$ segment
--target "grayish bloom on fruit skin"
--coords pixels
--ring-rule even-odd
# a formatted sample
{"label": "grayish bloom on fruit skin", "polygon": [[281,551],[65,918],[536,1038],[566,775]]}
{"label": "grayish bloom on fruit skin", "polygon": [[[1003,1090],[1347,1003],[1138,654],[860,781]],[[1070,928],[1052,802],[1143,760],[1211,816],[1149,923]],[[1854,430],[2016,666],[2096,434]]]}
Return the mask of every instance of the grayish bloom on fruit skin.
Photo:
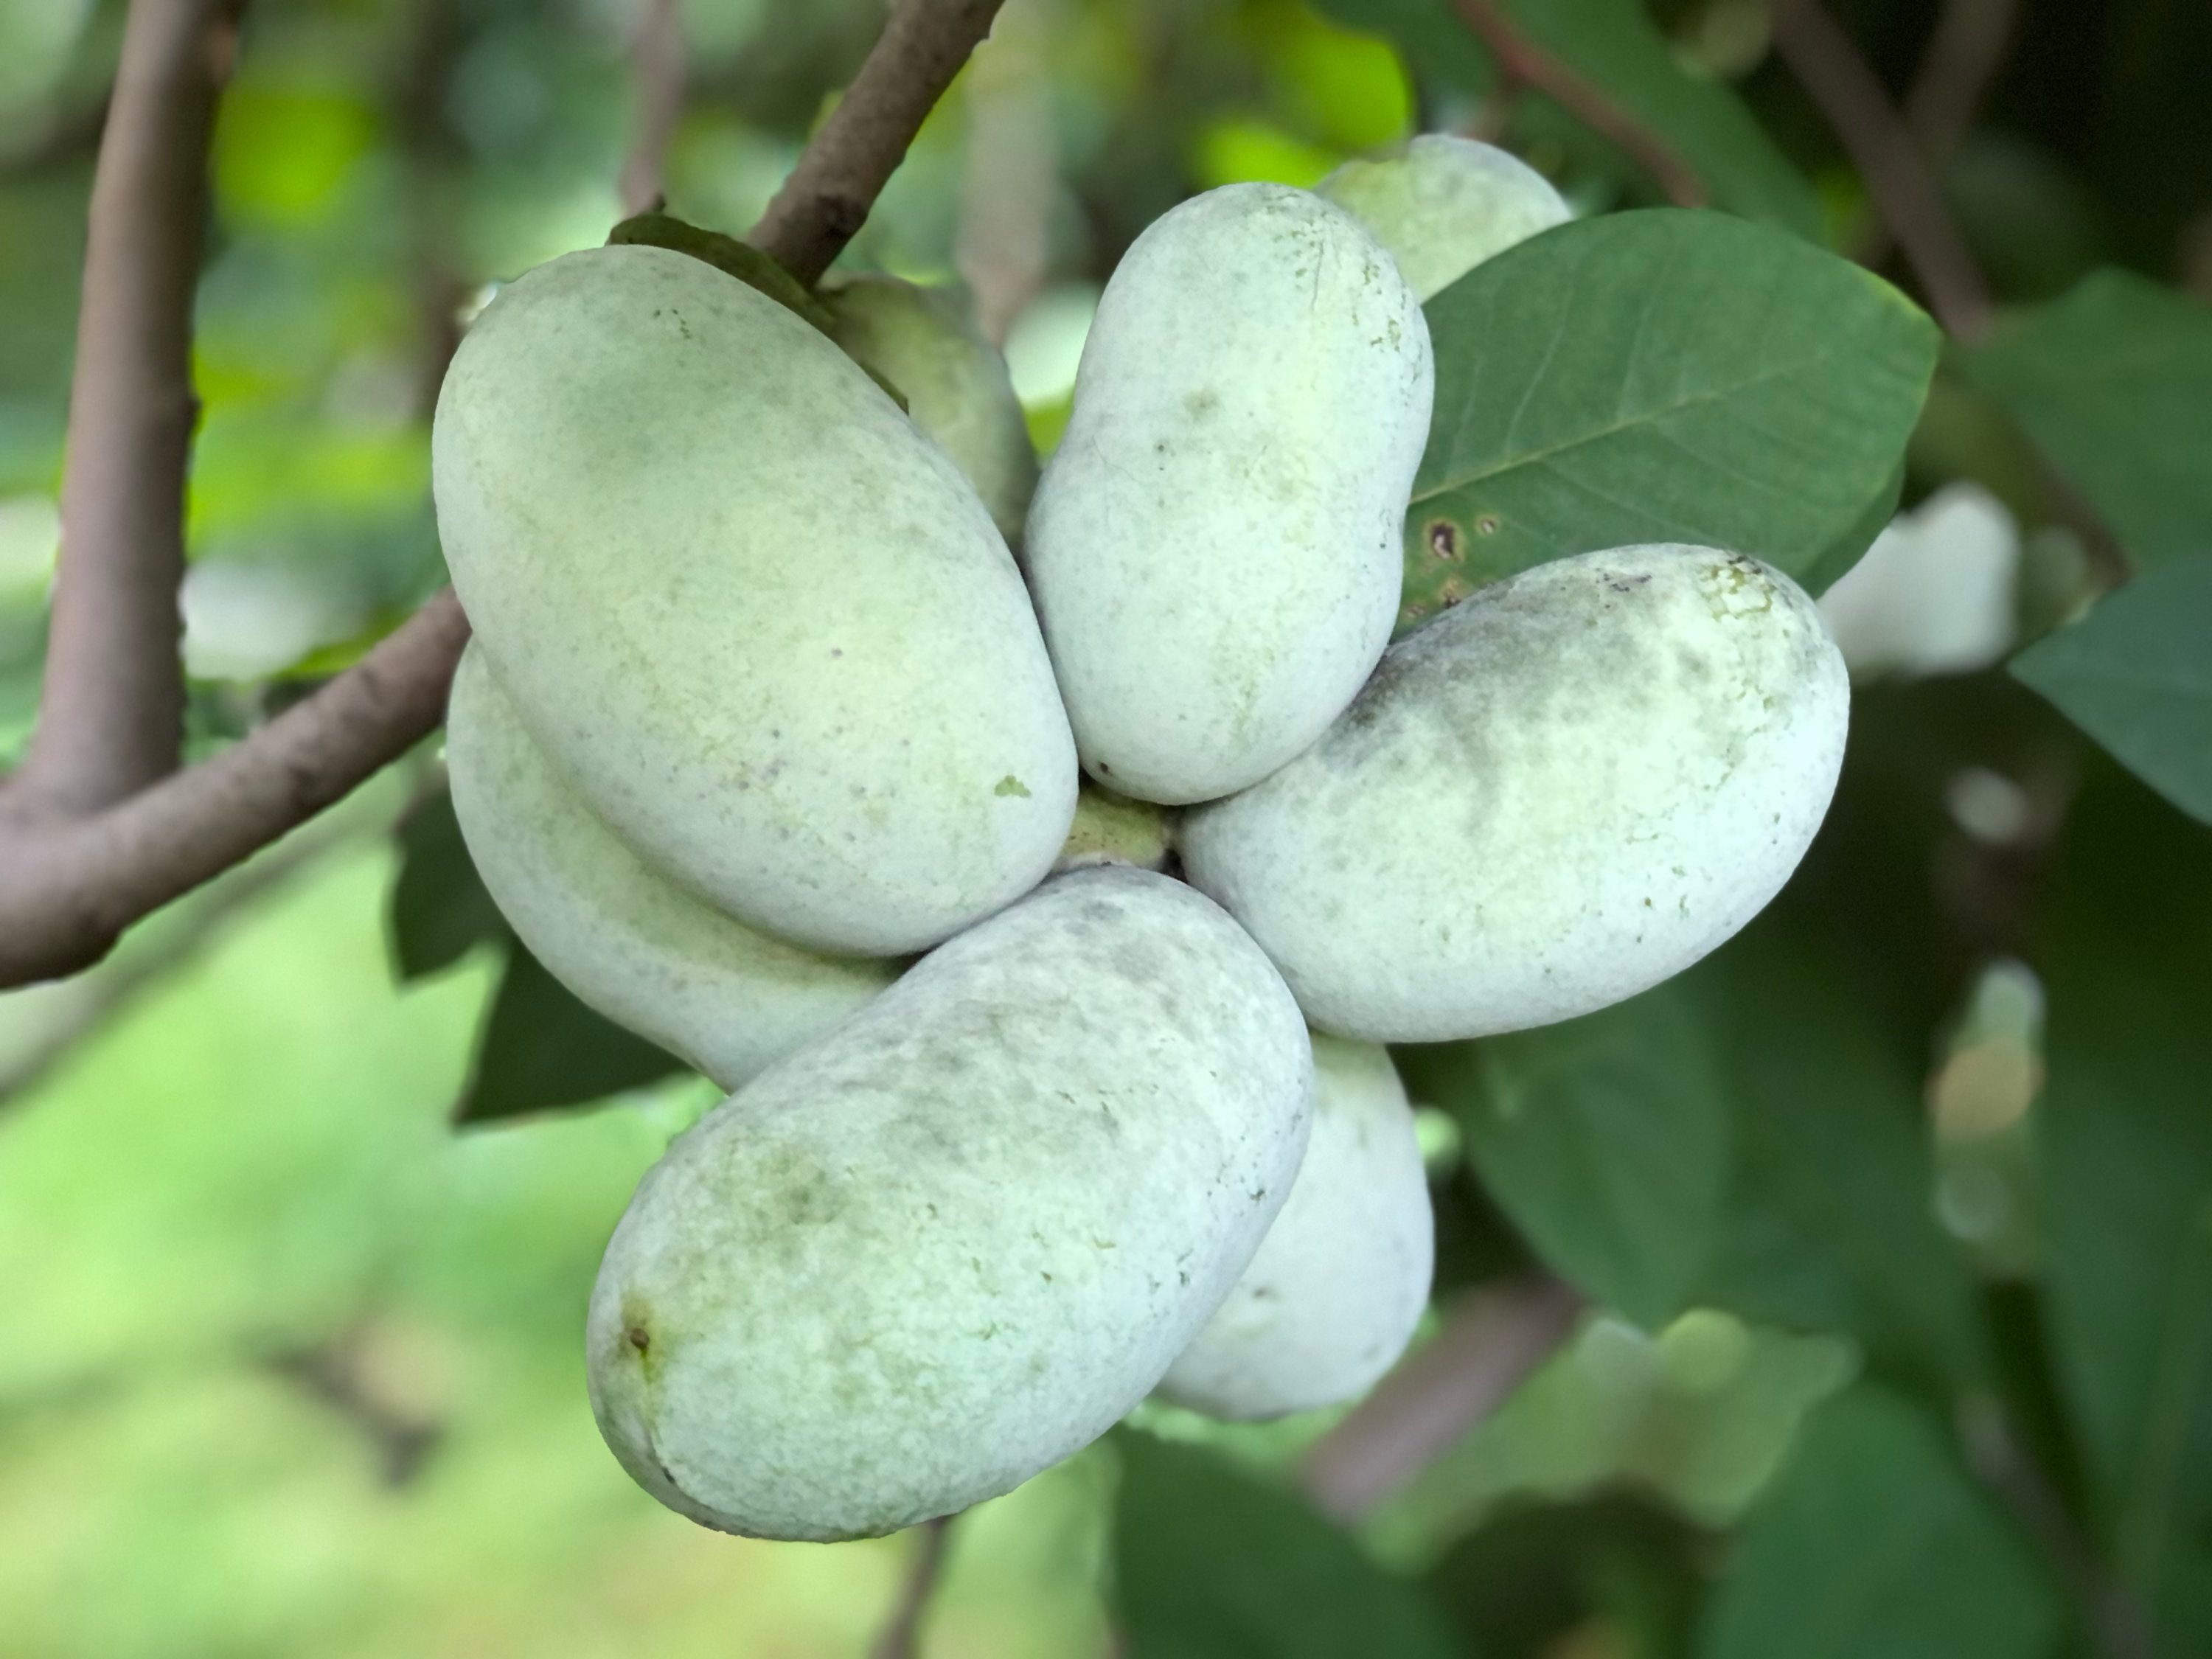
{"label": "grayish bloom on fruit skin", "polygon": [[632,1475],[665,1503],[705,1524],[746,1534],[823,1540],[882,1534],[1000,1495],[1098,1437],[1150,1390],[1243,1272],[1289,1192],[1309,1133],[1314,1076],[1305,1030],[1287,989],[1250,939],[1204,896],[1165,877],[1116,866],[1069,873],[933,952],[836,1031],[769,1070],[676,1142],[641,1184],[608,1249],[592,1299],[586,1337],[592,1401],[606,1440]]}
{"label": "grayish bloom on fruit skin", "polygon": [[670,1049],[726,1089],[735,1089],[777,1059],[830,1030],[898,976],[897,962],[833,958],[811,952],[739,924],[646,866],[578,799],[525,731],[477,647],[465,650],[455,676],[447,724],[447,754],[455,811],[477,871],[504,916],[529,951],[577,997],[603,1014]]}
{"label": "grayish bloom on fruit skin", "polygon": [[847,352],[890,382],[907,400],[908,415],[952,459],[984,502],[999,530],[1010,544],[1018,542],[1038,473],[1036,454],[1004,358],[962,315],[952,295],[884,276],[856,276],[821,296],[833,319],[832,336]]}
{"label": "grayish bloom on fruit skin", "polygon": [[1480,591],[1392,649],[1365,690],[1320,743],[1255,788],[1188,815],[1179,836],[1188,878],[1235,914],[1276,962],[1316,1029],[1377,1042],[1449,1040],[1540,1025],[1599,1009],[1671,977],[1732,935],[1772,897],[1798,863],[1825,814],[1840,767],[1850,704],[1845,667],[1813,603],[1789,577],[1748,556],[1679,544],[1622,548],[1551,562]]}
{"label": "grayish bloom on fruit skin", "polygon": [[1413,1113],[1388,1051],[1378,1046],[1316,1035],[1312,1039],[1316,1082],[1313,1128],[1291,1193],[1251,1262],[1221,1307],[1163,1377],[1158,1394],[1174,1403],[1231,1420],[1266,1419],[1356,1399],[1364,1394],[1402,1354],[1428,1303],[1434,1262],[1434,1218]]}
{"label": "grayish bloom on fruit skin", "polygon": [[470,331],[445,381],[434,427],[434,478],[441,537],[477,640],[532,736],[591,808],[647,863],[744,923],[818,951],[900,955],[946,937],[1027,891],[1049,868],[1072,820],[1076,780],[1073,745],[1020,575],[986,510],[955,466],[835,344],[788,310],[700,261],[665,249],[629,245],[563,256],[506,288]]}
{"label": "grayish bloom on fruit skin", "polygon": [[1425,320],[1394,264],[1350,216],[1308,192],[1273,185],[1237,185],[1210,191],[1176,207],[1137,238],[1106,288],[1083,354],[1068,428],[1043,476],[1031,512],[1024,555],[1085,769],[1119,793],[1171,805],[1214,799],[1256,781],[1311,743],[1353,696],[1387,643],[1400,594],[1403,514],[1428,430],[1434,378]]}
{"label": "grayish bloom on fruit skin", "polygon": [[1316,186],[1317,192],[1351,212],[1393,256],[1415,295],[1424,302],[1480,263],[1573,217],[1566,201],[1542,174],[1503,149],[1455,135],[1430,134],[1414,137],[1403,155],[1375,161],[1355,160],[1341,165]]}

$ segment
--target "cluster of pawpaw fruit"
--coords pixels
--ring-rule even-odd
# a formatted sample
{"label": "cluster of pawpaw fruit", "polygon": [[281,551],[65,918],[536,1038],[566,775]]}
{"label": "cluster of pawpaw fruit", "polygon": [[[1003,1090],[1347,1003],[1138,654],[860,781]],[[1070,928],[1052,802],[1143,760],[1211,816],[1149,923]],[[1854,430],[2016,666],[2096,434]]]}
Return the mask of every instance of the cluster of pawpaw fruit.
{"label": "cluster of pawpaw fruit", "polygon": [[447,744],[457,813],[485,881],[525,944],[580,997],[735,1091],[647,1174],[609,1245],[586,1321],[592,1404],[615,1455],[663,1503],[711,1527],[818,1540],[884,1533],[1000,1494],[1100,1435],[1150,1393],[1225,1417],[1267,1417],[1357,1396],[1402,1352],[1427,1300],[1432,1229],[1412,1113],[1383,1043],[1480,1036],[1589,1012],[1674,975],[1740,928],[1788,878],[1826,810],[1849,702],[1843,664],[1805,593],[1747,554],[1668,544],[1567,556],[1484,588],[1393,646],[1408,490],[1429,435],[1433,363],[1420,301],[1483,258],[1568,216],[1541,177],[1483,145],[1426,138],[1396,161],[1354,164],[1316,190],[1234,185],[1176,207],[1135,240],[1105,289],[1082,358],[1067,428],[1041,479],[1002,361],[934,295],[879,277],[793,300],[673,247],[631,242],[559,258],[504,289],[469,331],[434,422],[435,503],[453,577],[476,632],[453,685]]}

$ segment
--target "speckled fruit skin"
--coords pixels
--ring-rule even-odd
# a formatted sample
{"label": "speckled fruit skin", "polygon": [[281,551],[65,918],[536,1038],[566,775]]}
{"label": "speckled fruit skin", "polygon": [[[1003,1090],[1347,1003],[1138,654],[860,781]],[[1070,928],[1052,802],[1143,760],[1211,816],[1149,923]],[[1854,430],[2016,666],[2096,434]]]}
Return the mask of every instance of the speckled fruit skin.
{"label": "speckled fruit skin", "polygon": [[1024,557],[1085,768],[1121,793],[1169,805],[1211,799],[1254,783],[1314,741],[1356,692],[1386,644],[1399,599],[1403,515],[1428,428],[1434,378],[1425,320],[1390,259],[1348,215],[1304,191],[1258,183],[1223,187],[1189,200],[1158,220],[1131,246],[1106,288],[1083,353],[1069,425],[1042,479],[1029,523]]}
{"label": "speckled fruit skin", "polygon": [[794,1048],[830,1030],[897,977],[897,962],[828,958],[734,922],[643,865],[582,805],[525,732],[477,646],[469,646],[455,674],[447,722],[446,750],[455,811],[475,865],[500,909],[530,951],[582,1002],[674,1053],[726,1089],[734,1089]]}
{"label": "speckled fruit skin", "polygon": [[969,325],[951,295],[882,275],[861,275],[821,295],[834,320],[833,337],[847,352],[890,381],[907,400],[911,419],[945,450],[972,485],[1006,539],[1018,543],[1039,472],[1022,407],[1001,355]]}
{"label": "speckled fruit skin", "polygon": [[1314,1121],[1307,1151],[1285,1206],[1230,1296],[1164,1376],[1158,1393],[1172,1402],[1230,1420],[1265,1419],[1352,1400],[1364,1394],[1402,1354],[1428,1302],[1433,1269],[1434,1218],[1411,1105],[1386,1049],[1317,1035],[1313,1039],[1316,1085]]}
{"label": "speckled fruit skin", "polygon": [[1779,890],[1820,824],[1837,779],[1849,714],[1845,667],[1812,602],[1788,577],[1753,558],[1695,547],[1657,544],[1593,553],[1542,565],[1482,590],[1392,649],[1364,692],[1321,743],[1255,789],[1188,816],[1179,840],[1190,880],[1228,907],[1270,953],[1316,1028],[1372,1041],[1444,1041],[1540,1025],[1607,1006],[1673,975],[1733,934]]}
{"label": "speckled fruit skin", "polygon": [[661,248],[625,245],[562,256],[505,289],[470,331],[443,385],[434,427],[434,481],[440,531],[457,589],[491,665],[532,736],[592,808],[648,863],[747,924],[826,952],[892,956],[932,944],[1019,896],[1047,872],[1072,820],[1077,769],[1066,723],[1018,571],[981,504],[945,455],[829,339],[780,305],[699,260]]}
{"label": "speckled fruit skin", "polygon": [[591,1302],[586,1339],[592,1401],[605,1437],[635,1479],[671,1507],[707,1525],[749,1535],[824,1540],[883,1534],[1001,1494],[1100,1435],[1145,1395],[1227,1293],[1288,1194],[1308,1134],[1313,1083],[1308,1041],[1288,991],[1252,942],[1212,902],[1170,878],[1120,866],[1072,872],[939,949],[835,1032],[765,1073],[684,1136],[644,1179],[610,1243]]}
{"label": "speckled fruit skin", "polygon": [[1520,242],[1571,219],[1572,210],[1545,176],[1504,149],[1455,135],[1435,134],[1414,137],[1404,155],[1375,161],[1355,160],[1343,164],[1316,186],[1318,193],[1351,212],[1390,253],[1419,299],[1425,301],[1474,267]]}

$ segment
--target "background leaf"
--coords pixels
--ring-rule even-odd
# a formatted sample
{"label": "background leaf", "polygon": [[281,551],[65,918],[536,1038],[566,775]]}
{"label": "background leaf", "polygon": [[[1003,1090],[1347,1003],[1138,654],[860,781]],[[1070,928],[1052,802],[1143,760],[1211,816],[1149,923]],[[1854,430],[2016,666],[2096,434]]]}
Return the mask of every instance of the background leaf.
{"label": "background leaf", "polygon": [[555,1108],[589,1103],[681,1072],[684,1066],[655,1045],[607,1020],[574,998],[517,941],[513,941],[499,988],[479,1029],[470,1082],[452,1114],[456,1125],[471,1125]]}
{"label": "background leaf", "polygon": [[1735,1177],[1723,1242],[1706,1295],[1740,1315],[1801,1328],[1842,1330],[1862,1340],[1879,1367],[1940,1393],[1983,1378],[1988,1368],[1987,1334],[1963,1262],[1933,1216],[1933,1158],[1917,1077],[1885,1043],[1871,1016],[1821,954],[1791,935],[1789,913],[1777,910],[1688,977],[1728,1057],[1735,1109]]}
{"label": "background leaf", "polygon": [[2086,618],[2046,636],[2012,659],[2012,673],[2045,696],[2142,779],[2199,821],[2212,823],[2212,551],[2151,570],[2101,601]]}
{"label": "background leaf", "polygon": [[1491,580],[1561,556],[1638,543],[1680,541],[1750,552],[1801,578],[1838,576],[1849,562],[1838,551],[1868,532],[1894,492],[1898,467],[1933,373],[1939,340],[1934,324],[1880,278],[1789,236],[1717,214],[1655,209],[1563,225],[1486,262],[1427,302],[1438,369],[1434,419],[1408,513],[1405,623]]}
{"label": "background leaf", "polygon": [[2207,465],[2207,433],[2212,433],[2212,307],[2129,273],[2106,270],[2086,279],[2063,300],[2024,316],[1964,357],[1968,374],[2017,420],[2057,470],[2083,493],[2136,556],[2147,564],[2212,550],[2212,465]]}
{"label": "background leaf", "polygon": [[448,790],[441,787],[425,793],[409,811],[398,830],[401,861],[389,899],[388,930],[397,975],[404,983],[450,968],[478,943],[507,937],[507,926],[477,874],[461,834]]}
{"label": "background leaf", "polygon": [[2039,1115],[2053,1358],[2076,1423],[2108,1550],[2120,1576],[2155,1607],[2164,1651],[2198,1654],[2212,1648],[2212,834],[2179,817],[2130,781],[2106,769],[2090,784],[2069,816],[2041,947],[2048,993],[2047,1091]]}
{"label": "background leaf", "polygon": [[1700,1009],[1671,984],[1581,1019],[1474,1042],[1400,1049],[1399,1063],[1416,1096],[1453,1112],[1485,1185],[1551,1266],[1594,1299],[1655,1330],[1681,1311],[1705,1275],[1728,1187],[1730,1125],[1726,1089]]}
{"label": "background leaf", "polygon": [[1446,1659],[1460,1651],[1443,1621],[1416,1586],[1386,1573],[1362,1553],[1358,1546],[1295,1499],[1265,1487],[1212,1453],[1134,1431],[1118,1435],[1123,1474],[1113,1534],[1115,1594],[1130,1659]]}
{"label": "background leaf", "polygon": [[2044,1659],[2056,1648],[2063,1616],[2049,1583],[2020,1533],[1969,1480],[1937,1425],[1910,1404],[1864,1383],[1819,1408],[1787,1466],[1748,1518],[1735,1566],[1717,1592],[1697,1652],[1705,1659]]}

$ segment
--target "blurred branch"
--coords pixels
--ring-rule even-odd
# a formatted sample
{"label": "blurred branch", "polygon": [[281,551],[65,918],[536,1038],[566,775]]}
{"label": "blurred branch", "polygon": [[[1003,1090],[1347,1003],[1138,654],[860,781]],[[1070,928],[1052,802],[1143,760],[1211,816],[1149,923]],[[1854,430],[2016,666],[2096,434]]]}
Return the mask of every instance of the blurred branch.
{"label": "blurred branch", "polygon": [[1905,101],[1905,119],[1924,154],[1939,167],[1953,155],[1967,133],[1990,81],[2004,60],[2017,16],[2019,0],[1947,0],[1917,78]]}
{"label": "blurred branch", "polygon": [[1864,180],[1869,194],[1917,276],[1937,320],[1956,338],[1971,343],[1987,333],[1993,309],[1986,283],[1945,202],[1929,166],[1864,58],[1844,29],[1814,0],[1779,0],[1774,9],[1775,47],[1826,118]]}
{"label": "blurred branch", "polygon": [[883,34],[748,238],[810,286],[819,278],[859,228],[927,115],[989,28],[1002,0],[898,0]]}
{"label": "blurred branch", "polygon": [[1540,1276],[1474,1289],[1449,1308],[1436,1336],[1388,1376],[1376,1389],[1307,1452],[1298,1482],[1316,1510],[1340,1521],[1356,1520],[1395,1492],[1495,1413],[1529,1376],[1571,1338],[1585,1307],[1578,1294],[1555,1279]]}
{"label": "blurred branch", "polygon": [[[77,972],[101,958],[128,924],[196,887],[334,803],[437,726],[469,624],[448,587],[349,670],[220,755],[88,817],[29,811],[28,778],[14,779],[0,799],[0,987]],[[808,148],[753,237],[759,246],[811,280],[848,237],[996,9],[997,0],[908,0],[887,27],[839,107]],[[168,562],[142,556],[104,573],[118,580],[159,585],[163,662],[174,672],[176,526],[167,530]],[[216,0],[139,0],[132,12],[164,19],[226,15]],[[204,136],[184,179],[162,175],[198,212]],[[73,726],[99,746],[112,735],[80,717]],[[102,657],[84,666],[130,678],[118,664]],[[118,80],[118,107],[137,99],[138,86]],[[181,517],[181,452],[170,512]],[[41,711],[40,736],[53,719],[51,707]],[[155,216],[175,217],[173,197]],[[179,302],[189,317],[189,281]]]}
{"label": "blurred branch", "polygon": [[2021,1444],[2001,1408],[1987,1406],[1970,1409],[1962,1415],[1960,1431],[1966,1462],[1976,1478],[2011,1510],[2079,1609],[2098,1659],[2155,1659],[2157,1650],[2150,1618],[2136,1597],[2107,1573],[2093,1543],[2084,1536],[2041,1466]]}
{"label": "blurred branch", "polygon": [[445,1434],[443,1425],[394,1406],[373,1388],[362,1364],[357,1332],[349,1332],[324,1342],[279,1351],[265,1358],[269,1370],[298,1386],[362,1435],[377,1456],[380,1476],[386,1487],[397,1490],[414,1481]]}
{"label": "blurred branch", "polygon": [[935,1517],[911,1530],[918,1534],[901,1590],[888,1622],[870,1647],[870,1659],[915,1659],[920,1627],[942,1574],[951,1526],[955,1516]]}
{"label": "blurred branch", "polygon": [[393,94],[394,120],[404,170],[408,245],[417,340],[412,404],[422,419],[430,416],[448,363],[459,342],[464,283],[448,253],[454,241],[447,176],[459,149],[445,122],[446,94],[461,43],[451,0],[415,0],[415,14]]}
{"label": "blurred branch", "polygon": [[184,482],[197,407],[191,379],[191,316],[207,204],[206,159],[216,102],[235,52],[238,0],[135,0],[130,8],[92,190],[61,501],[63,536],[38,722],[23,769],[10,782],[11,807],[70,815],[98,811],[174,770],[181,752],[184,696],[177,592],[184,565]]}
{"label": "blurred branch", "polygon": [[682,0],[638,0],[639,15],[632,38],[630,67],[631,139],[617,185],[621,209],[625,217],[651,210],[664,203],[665,196],[665,165],[667,151],[683,112],[685,94],[686,67],[681,14]]}
{"label": "blurred branch", "polygon": [[356,821],[319,835],[309,830],[211,884],[188,914],[176,918],[172,931],[139,951],[127,948],[66,991],[76,994],[33,1042],[0,1066],[0,1114],[24,1097],[79,1045],[133,1006],[142,996],[199,957],[245,909],[362,831],[366,826]]}
{"label": "blurred branch", "polygon": [[1706,205],[1711,195],[1698,174],[1663,139],[1522,33],[1498,0],[1452,0],[1461,20],[1492,54],[1505,85],[1525,87],[1551,98],[1582,123],[1618,147],[1654,179],[1668,199],[1680,207]]}
{"label": "blurred branch", "polygon": [[956,263],[972,295],[977,326],[994,346],[1003,345],[1011,324],[1042,287],[1047,270],[1048,223],[1058,174],[1057,144],[1043,60],[1046,0],[1011,0],[989,43],[977,52],[965,89],[969,125],[955,246]]}

